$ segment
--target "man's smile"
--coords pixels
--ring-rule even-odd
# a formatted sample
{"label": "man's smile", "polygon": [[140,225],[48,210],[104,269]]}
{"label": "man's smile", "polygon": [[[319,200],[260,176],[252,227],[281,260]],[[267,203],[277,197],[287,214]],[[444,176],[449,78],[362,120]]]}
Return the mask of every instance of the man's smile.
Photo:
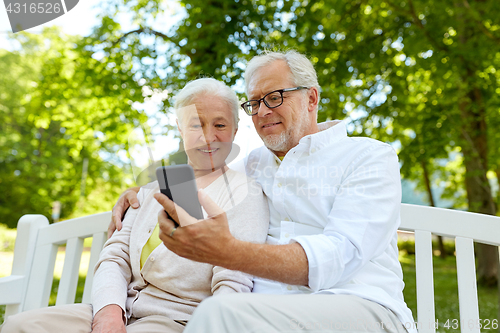
{"label": "man's smile", "polygon": [[282,123],[280,122],[271,122],[273,123],[269,123],[262,125],[262,128],[270,128],[278,125]]}

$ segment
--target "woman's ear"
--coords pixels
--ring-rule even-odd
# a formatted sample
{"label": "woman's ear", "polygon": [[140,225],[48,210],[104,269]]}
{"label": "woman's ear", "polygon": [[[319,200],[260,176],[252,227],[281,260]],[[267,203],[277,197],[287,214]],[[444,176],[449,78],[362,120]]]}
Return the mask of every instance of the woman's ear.
{"label": "woman's ear", "polygon": [[179,121],[180,120],[176,119],[176,123],[182,139],[183,137],[183,135],[181,125],[180,127]]}

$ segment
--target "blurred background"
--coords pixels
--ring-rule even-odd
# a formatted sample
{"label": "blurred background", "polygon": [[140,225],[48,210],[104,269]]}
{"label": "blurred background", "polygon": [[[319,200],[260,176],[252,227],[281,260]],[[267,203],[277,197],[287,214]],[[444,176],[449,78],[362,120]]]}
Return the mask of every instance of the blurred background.
{"label": "blurred background", "polygon": [[[331,0],[327,1],[201,0],[89,0],[81,2],[69,13],[42,26],[11,35],[6,12],[0,11],[0,223],[12,229],[25,213],[43,213],[53,221],[110,210],[122,191],[135,184],[134,167],[148,166],[144,147],[153,147],[156,160],[179,152],[180,144],[171,109],[172,97],[188,80],[208,76],[225,81],[244,98],[242,76],[248,59],[266,49],[295,49],[308,55],[315,66],[322,89],[318,120],[345,119],[350,135],[366,136],[392,144],[400,158],[404,202],[458,209],[496,215],[500,206],[500,2],[496,0]],[[485,286],[496,286],[498,273],[498,248],[477,246],[479,283]],[[242,114],[237,140],[243,154],[262,144],[253,129],[250,118]],[[446,244],[438,239],[437,253],[446,256]]]}

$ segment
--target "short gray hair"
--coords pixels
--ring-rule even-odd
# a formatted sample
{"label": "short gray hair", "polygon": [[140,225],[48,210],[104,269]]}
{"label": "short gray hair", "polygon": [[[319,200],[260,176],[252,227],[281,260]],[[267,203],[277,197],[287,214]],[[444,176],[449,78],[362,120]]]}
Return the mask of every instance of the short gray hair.
{"label": "short gray hair", "polygon": [[211,96],[215,96],[219,97],[225,101],[232,110],[235,127],[238,128],[239,116],[239,106],[240,108],[238,97],[234,91],[224,83],[212,78],[201,78],[189,82],[184,87],[176,96],[174,107],[176,115],[180,123],[182,123],[182,115],[181,108],[191,105],[196,98],[204,95]]}
{"label": "short gray hair", "polygon": [[290,50],[282,52],[280,51],[273,51],[265,50],[263,54],[253,57],[248,63],[244,74],[246,95],[248,96],[248,85],[251,79],[259,69],[275,61],[280,60],[285,61],[290,69],[294,85],[297,86],[316,87],[319,95],[320,87],[317,78],[317,74],[310,60],[304,55],[294,50]]}

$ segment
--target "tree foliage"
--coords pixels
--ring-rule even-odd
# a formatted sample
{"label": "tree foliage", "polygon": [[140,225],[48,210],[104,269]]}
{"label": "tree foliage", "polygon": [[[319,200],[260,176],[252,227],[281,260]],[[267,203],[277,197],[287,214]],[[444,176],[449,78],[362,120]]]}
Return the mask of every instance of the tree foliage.
{"label": "tree foliage", "polygon": [[[164,9],[164,2],[137,3],[124,0],[117,0],[114,6],[108,6],[101,27],[95,31],[93,44],[104,50],[108,58],[125,51],[136,56],[136,63],[151,61],[139,70],[160,88],[174,92],[186,81],[207,73],[232,85],[240,78],[247,59],[267,48],[294,48],[309,55],[318,72],[322,97],[319,115],[320,120],[351,116],[354,134],[367,135],[398,144],[403,165],[402,172],[404,176],[419,180],[421,172],[421,161],[425,161],[431,169],[458,179],[462,168],[447,172],[443,161],[463,157],[464,162],[481,159],[481,165],[469,165],[469,169],[480,169],[485,176],[488,169],[496,173],[498,169],[499,82],[500,77],[496,69],[500,63],[500,35],[497,17],[500,12],[500,4],[495,1],[436,1],[406,0],[397,2],[381,0],[319,1],[272,1],[240,0],[212,1],[188,0],[181,2],[187,14],[169,30],[157,29],[156,20]],[[126,29],[118,26],[120,13],[132,13],[131,26]],[[481,205],[470,198],[469,205],[473,211],[481,211]],[[471,170],[466,178],[479,177]]]}
{"label": "tree foliage", "polygon": [[[38,35],[21,33],[15,36],[21,46],[19,51],[11,52],[0,50],[0,72],[9,74],[0,76],[0,112],[2,120],[0,124],[0,212],[3,217],[2,223],[14,228],[20,216],[27,213],[40,213],[50,217],[52,204],[56,200],[61,202],[63,206],[61,217],[66,217],[74,213],[81,195],[83,160],[88,159],[88,169],[83,197],[87,199],[87,204],[80,207],[80,214],[110,209],[103,206],[101,202],[112,202],[126,185],[123,167],[114,156],[118,150],[125,148],[127,135],[139,121],[145,121],[144,116],[132,108],[131,104],[134,99],[142,98],[141,89],[126,73],[130,68],[122,69],[122,73],[114,71],[115,67],[92,58],[92,53],[80,46],[76,37],[66,36],[53,27]],[[134,88],[139,93],[129,94]]]}

